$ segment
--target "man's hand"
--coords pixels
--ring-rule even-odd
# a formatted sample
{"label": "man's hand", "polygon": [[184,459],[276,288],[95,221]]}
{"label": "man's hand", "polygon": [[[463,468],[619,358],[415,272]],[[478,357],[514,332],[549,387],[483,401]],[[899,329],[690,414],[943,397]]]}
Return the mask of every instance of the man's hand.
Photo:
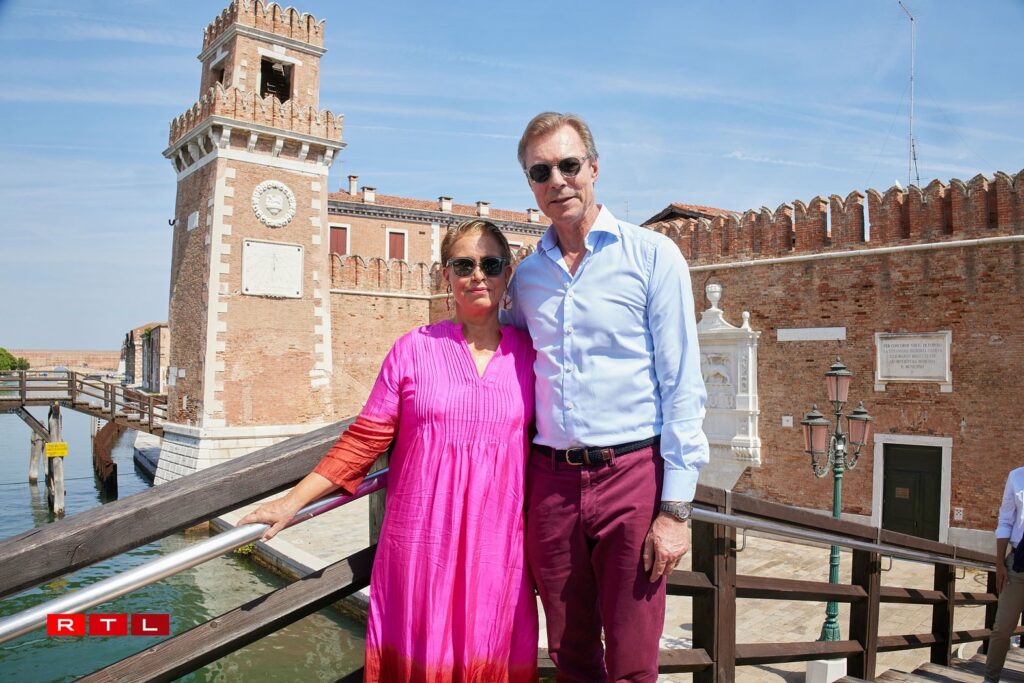
{"label": "man's hand", "polygon": [[654,582],[663,576],[667,577],[675,568],[680,559],[689,551],[691,539],[689,521],[679,521],[669,514],[661,512],[654,520],[645,540],[643,548],[643,559],[645,571],[649,572],[650,581]]}
{"label": "man's hand", "polygon": [[1001,591],[1007,579],[1007,573],[1005,564],[996,562],[996,580],[995,589],[997,596]]}

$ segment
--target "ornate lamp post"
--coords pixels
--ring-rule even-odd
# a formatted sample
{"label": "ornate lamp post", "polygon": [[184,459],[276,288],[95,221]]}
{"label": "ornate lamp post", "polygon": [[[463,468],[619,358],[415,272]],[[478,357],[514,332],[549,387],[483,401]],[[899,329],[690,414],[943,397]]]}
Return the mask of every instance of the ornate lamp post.
{"label": "ornate lamp post", "polygon": [[[826,374],[828,400],[832,403],[835,415],[835,426],[819,412],[815,404],[802,421],[805,450],[811,457],[811,465],[814,475],[819,478],[824,477],[831,467],[834,483],[832,517],[840,519],[842,481],[844,472],[855,467],[862,448],[870,438],[870,423],[873,418],[867,412],[862,402],[846,416],[849,434],[842,431],[843,408],[847,400],[852,374],[838,358]],[[829,601],[827,605],[826,614],[819,641],[836,641],[840,639],[840,631],[838,623],[838,603]],[[831,545],[829,580],[833,585],[839,582],[839,546]]]}

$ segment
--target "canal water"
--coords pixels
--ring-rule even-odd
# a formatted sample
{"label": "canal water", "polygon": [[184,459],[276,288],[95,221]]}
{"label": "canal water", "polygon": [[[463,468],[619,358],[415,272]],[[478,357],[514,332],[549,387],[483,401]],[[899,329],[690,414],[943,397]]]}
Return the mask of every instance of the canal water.
{"label": "canal water", "polygon": [[[185,681],[333,681],[363,664],[364,626],[325,609],[179,680]],[[92,613],[169,613],[173,636],[285,584],[284,580],[264,569],[248,557],[232,553],[92,609]],[[27,683],[73,680],[157,643],[160,637],[96,637],[70,638],[48,637],[43,629],[0,645],[0,681]],[[53,522],[47,509],[44,478],[40,476],[38,485],[27,484],[30,430],[19,417],[0,413],[0,538],[6,538]],[[7,616],[205,538],[206,534],[179,533],[0,601],[0,616]],[[66,508],[69,516],[102,504],[92,473],[90,417],[66,409],[63,413],[63,439],[69,443],[69,454],[65,460]],[[146,479],[135,470],[133,459],[134,432],[128,431],[115,443],[113,456],[118,466],[119,493],[122,498],[150,487]],[[46,409],[32,408],[32,412],[45,424]]]}

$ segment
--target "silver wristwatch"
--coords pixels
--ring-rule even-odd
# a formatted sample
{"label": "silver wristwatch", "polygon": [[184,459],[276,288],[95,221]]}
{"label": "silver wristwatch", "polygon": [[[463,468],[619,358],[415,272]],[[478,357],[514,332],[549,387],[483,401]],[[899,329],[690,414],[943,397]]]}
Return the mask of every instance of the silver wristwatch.
{"label": "silver wristwatch", "polygon": [[663,501],[660,504],[660,511],[669,514],[678,521],[683,522],[690,519],[692,510],[692,505],[687,502]]}

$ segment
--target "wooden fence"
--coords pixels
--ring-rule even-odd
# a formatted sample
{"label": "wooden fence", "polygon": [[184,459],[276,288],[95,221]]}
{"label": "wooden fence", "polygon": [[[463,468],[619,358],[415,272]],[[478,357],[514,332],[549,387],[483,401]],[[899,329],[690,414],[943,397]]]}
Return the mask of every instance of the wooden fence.
{"label": "wooden fence", "polygon": [[[979,553],[705,487],[698,487],[693,535],[691,571],[675,571],[669,581],[669,593],[693,598],[693,648],[662,650],[659,669],[663,673],[693,672],[695,681],[723,683],[734,680],[736,666],[846,657],[850,674],[873,680],[877,653],[928,646],[931,661],[948,665],[954,645],[988,638],[995,611],[993,556]],[[287,488],[311,470],[336,439],[342,425],[335,424],[7,540],[0,541],[0,598],[149,542]],[[375,547],[371,544],[339,562],[81,679],[87,681],[174,680],[368,585]],[[846,585],[736,574],[736,530],[758,521],[774,522],[783,533],[825,533],[833,541],[853,547],[852,583]],[[736,639],[736,606],[738,598],[850,603],[849,639],[833,642],[738,643]],[[932,558],[934,581],[932,590],[881,586],[881,558],[882,554],[925,553]],[[878,634],[879,607],[883,603],[932,605],[931,629],[927,632],[882,636]],[[986,593],[960,593],[955,590],[955,566],[965,563],[990,569]],[[987,605],[985,630],[953,631],[954,609],[963,605]],[[542,675],[554,673],[544,650],[539,653]],[[361,670],[341,680],[361,681]]]}

